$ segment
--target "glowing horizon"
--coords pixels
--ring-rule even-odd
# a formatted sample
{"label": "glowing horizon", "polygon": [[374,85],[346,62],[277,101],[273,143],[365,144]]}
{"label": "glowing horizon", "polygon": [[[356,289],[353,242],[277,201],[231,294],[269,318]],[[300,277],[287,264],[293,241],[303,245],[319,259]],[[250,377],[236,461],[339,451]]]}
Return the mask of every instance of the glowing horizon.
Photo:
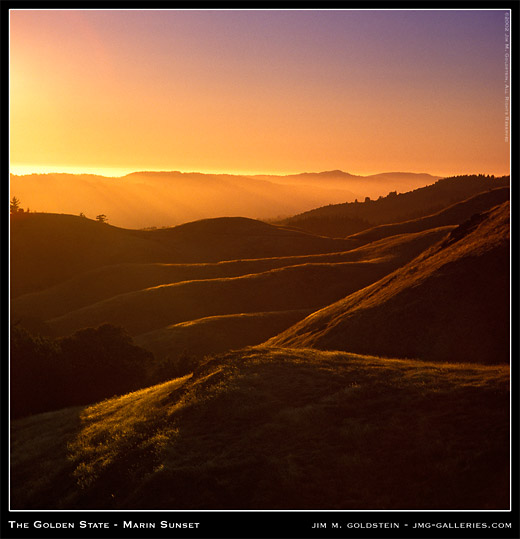
{"label": "glowing horizon", "polygon": [[10,10],[10,163],[13,174],[61,172],[121,176],[138,171],[171,171],[245,175],[281,175],[338,170],[362,176],[395,171],[426,173],[441,177],[477,173],[509,175],[510,144],[504,138],[504,17],[507,10],[424,11],[360,10],[295,11],[80,10]]}
{"label": "glowing horizon", "polygon": [[[10,165],[10,174],[18,176],[53,174],[90,175],[97,175],[109,178],[119,178],[133,173],[146,172],[179,172],[183,174],[197,173],[211,175],[261,176],[288,176],[306,173],[318,173],[336,170],[362,177],[388,173],[399,173],[426,174],[445,178],[463,175],[481,174],[482,172],[475,170],[464,170],[441,173],[421,170],[393,170],[365,171],[346,170],[335,168],[323,170],[259,171],[213,170],[183,170],[173,167],[167,169],[146,167],[127,169],[111,167],[69,167],[45,165]],[[509,176],[509,172],[488,172],[484,173],[497,177]]]}

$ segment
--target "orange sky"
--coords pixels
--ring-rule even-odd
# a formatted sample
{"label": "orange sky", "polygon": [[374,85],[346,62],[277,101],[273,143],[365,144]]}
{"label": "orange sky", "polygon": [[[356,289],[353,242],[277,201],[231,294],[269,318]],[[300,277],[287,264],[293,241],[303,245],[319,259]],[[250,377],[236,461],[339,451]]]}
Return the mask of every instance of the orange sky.
{"label": "orange sky", "polygon": [[398,170],[443,175],[470,173],[509,174],[509,143],[505,141],[504,54],[504,11],[429,12],[385,11],[262,11],[240,12],[208,11],[102,11],[12,10],[10,16],[10,155],[12,172],[91,171],[117,175],[136,170],[170,170],[245,173],[286,173],[340,169],[359,175]]}

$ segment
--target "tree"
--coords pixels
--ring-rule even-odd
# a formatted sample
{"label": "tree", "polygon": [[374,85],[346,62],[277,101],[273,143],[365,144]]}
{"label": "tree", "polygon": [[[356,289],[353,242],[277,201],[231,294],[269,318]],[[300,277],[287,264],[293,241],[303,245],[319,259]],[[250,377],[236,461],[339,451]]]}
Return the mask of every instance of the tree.
{"label": "tree", "polygon": [[10,203],[10,213],[17,213],[23,211],[20,207],[20,200],[15,196],[14,195]]}
{"label": "tree", "polygon": [[153,354],[135,345],[131,337],[123,328],[105,324],[97,328],[83,328],[68,336],[59,338],[56,341],[60,348],[62,369],[61,373],[71,390],[70,403],[79,404],[98,401],[116,394],[122,394],[141,388],[146,382],[146,374],[149,367],[154,361]]}
{"label": "tree", "polygon": [[96,220],[102,223],[106,223],[108,220],[107,216],[104,214],[100,214],[96,216]]}
{"label": "tree", "polygon": [[145,387],[148,382],[148,371],[154,363],[154,358],[152,353],[137,346],[123,328],[106,324],[96,328],[84,328],[67,337],[53,338],[33,334],[15,322],[11,327],[10,336],[11,371],[10,388],[12,417],[16,418],[66,407],[87,404],[111,397],[116,394],[123,394]]}

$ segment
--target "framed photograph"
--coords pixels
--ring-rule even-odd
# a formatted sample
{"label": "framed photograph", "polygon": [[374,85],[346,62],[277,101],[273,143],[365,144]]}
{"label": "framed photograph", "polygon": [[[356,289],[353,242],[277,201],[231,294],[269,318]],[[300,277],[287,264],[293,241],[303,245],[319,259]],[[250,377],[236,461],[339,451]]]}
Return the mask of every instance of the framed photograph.
{"label": "framed photograph", "polygon": [[204,537],[249,538],[435,537],[518,538],[516,326],[512,316],[517,289],[515,210],[516,169],[513,76],[518,15],[517,4],[358,4],[333,8],[181,8],[168,4],[5,2],[2,7],[6,127],[6,271],[3,408],[2,538]]}

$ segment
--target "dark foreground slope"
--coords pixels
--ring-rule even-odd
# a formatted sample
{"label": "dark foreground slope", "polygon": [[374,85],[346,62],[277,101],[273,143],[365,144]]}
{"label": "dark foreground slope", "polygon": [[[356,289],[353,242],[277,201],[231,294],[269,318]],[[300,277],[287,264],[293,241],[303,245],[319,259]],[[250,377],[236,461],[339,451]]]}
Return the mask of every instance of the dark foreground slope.
{"label": "dark foreground slope", "polygon": [[192,375],[94,405],[38,415],[11,423],[11,502],[14,509],[470,509],[479,510],[509,508],[509,369],[505,366],[427,363],[358,356],[341,352],[322,352],[308,349],[256,348],[228,354],[205,363]]}
{"label": "dark foreground slope", "polygon": [[509,203],[507,202],[489,211],[475,216],[452,231],[448,237],[440,241],[408,264],[377,282],[313,314],[268,342],[272,345],[312,347],[394,357],[406,357],[437,361],[459,361],[485,363],[509,362],[510,269],[509,264]]}

